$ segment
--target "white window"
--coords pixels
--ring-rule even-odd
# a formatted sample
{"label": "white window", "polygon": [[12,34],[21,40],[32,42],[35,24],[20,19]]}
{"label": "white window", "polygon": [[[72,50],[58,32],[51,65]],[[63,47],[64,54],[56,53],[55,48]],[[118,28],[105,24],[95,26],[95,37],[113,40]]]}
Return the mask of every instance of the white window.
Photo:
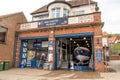
{"label": "white window", "polygon": [[85,13],[85,11],[83,10],[81,11],[77,11],[73,12],[73,15],[80,15]]}
{"label": "white window", "polygon": [[63,9],[63,17],[67,17],[68,15],[68,10],[67,9]]}
{"label": "white window", "polygon": [[52,18],[59,18],[60,16],[60,8],[54,8],[56,9],[52,9]]}

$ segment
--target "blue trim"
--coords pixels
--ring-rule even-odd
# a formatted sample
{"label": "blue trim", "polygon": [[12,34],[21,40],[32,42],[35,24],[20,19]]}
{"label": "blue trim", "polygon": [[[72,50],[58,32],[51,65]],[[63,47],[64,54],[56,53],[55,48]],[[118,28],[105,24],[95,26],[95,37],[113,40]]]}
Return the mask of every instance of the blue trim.
{"label": "blue trim", "polygon": [[22,38],[21,36],[20,40],[28,40],[39,39],[48,38],[48,36],[35,36],[33,37],[28,37]]}
{"label": "blue trim", "polygon": [[20,57],[19,66],[20,68],[22,60],[22,56],[23,46],[23,42],[25,41],[21,41],[20,53]]}
{"label": "blue trim", "polygon": [[56,49],[55,54],[55,58],[54,65],[54,69],[57,70],[58,66],[57,68],[58,64],[58,60],[59,62],[58,57],[58,53],[59,55],[58,48],[58,40],[56,38],[56,47],[55,51]]}
{"label": "blue trim", "polygon": [[91,37],[91,41],[92,45],[91,44],[92,48],[92,71],[94,72],[95,71],[95,67],[94,58],[94,42],[93,37]]}
{"label": "blue trim", "polygon": [[82,36],[80,37],[85,36],[93,36],[95,34],[93,32],[89,32],[87,33],[83,33],[71,34],[65,34],[59,35],[55,35],[55,38],[62,38],[65,37],[63,38],[71,37]]}

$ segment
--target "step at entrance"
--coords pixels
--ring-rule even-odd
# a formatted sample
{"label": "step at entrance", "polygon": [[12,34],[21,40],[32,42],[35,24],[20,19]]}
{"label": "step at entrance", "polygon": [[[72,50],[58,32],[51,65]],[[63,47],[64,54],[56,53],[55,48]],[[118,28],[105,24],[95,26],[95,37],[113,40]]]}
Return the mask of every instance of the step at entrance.
{"label": "step at entrance", "polygon": [[61,65],[61,69],[68,69],[68,61],[63,61]]}

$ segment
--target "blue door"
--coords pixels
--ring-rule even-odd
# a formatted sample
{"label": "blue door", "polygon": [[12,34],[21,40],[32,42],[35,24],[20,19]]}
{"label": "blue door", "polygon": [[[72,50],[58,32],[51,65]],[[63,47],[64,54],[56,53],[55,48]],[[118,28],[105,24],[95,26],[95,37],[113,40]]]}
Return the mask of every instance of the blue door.
{"label": "blue door", "polygon": [[28,42],[26,40],[22,40],[24,41],[21,41],[21,48],[20,52],[21,50],[20,55],[20,68],[22,64],[22,68],[23,66],[26,67],[27,60],[27,56],[28,48],[27,49],[28,45]]}
{"label": "blue door", "polygon": [[56,49],[55,54],[55,58],[54,65],[54,69],[57,70],[58,69],[59,59],[59,52],[58,48],[59,42],[57,38],[56,41],[56,47],[55,51]]}

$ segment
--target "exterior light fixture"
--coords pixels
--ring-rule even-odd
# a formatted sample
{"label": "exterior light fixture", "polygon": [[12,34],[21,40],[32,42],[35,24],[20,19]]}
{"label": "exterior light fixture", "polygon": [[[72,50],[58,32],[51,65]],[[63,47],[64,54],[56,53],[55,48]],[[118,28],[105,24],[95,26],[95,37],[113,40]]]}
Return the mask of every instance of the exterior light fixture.
{"label": "exterior light fixture", "polygon": [[74,43],[76,43],[75,40]]}
{"label": "exterior light fixture", "polygon": [[88,43],[88,41],[85,42]]}
{"label": "exterior light fixture", "polygon": [[53,31],[49,32],[52,34],[53,34]]}
{"label": "exterior light fixture", "polygon": [[72,41],[72,38],[70,38],[70,41]]}
{"label": "exterior light fixture", "polygon": [[82,38],[85,40],[86,40],[86,37]]}

